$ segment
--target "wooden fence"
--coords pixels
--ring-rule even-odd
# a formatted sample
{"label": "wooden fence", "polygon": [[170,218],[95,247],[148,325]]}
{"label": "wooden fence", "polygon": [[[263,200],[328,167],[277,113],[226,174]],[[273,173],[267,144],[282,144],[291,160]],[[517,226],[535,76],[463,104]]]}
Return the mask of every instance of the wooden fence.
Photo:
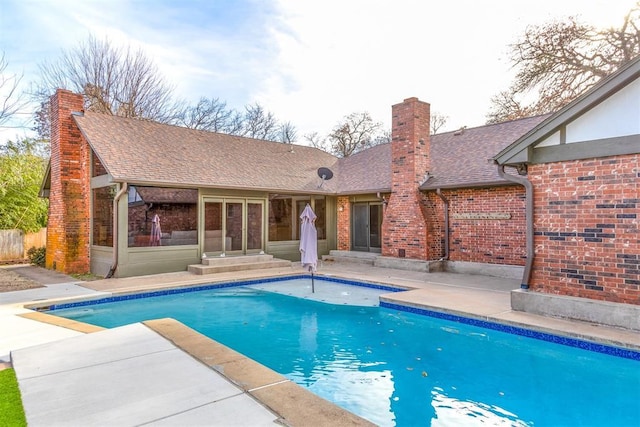
{"label": "wooden fence", "polygon": [[27,251],[32,247],[40,248],[46,246],[46,228],[43,228],[35,233],[24,233],[20,230],[13,229],[9,230],[0,230],[0,261],[10,261],[26,259],[27,257]]}

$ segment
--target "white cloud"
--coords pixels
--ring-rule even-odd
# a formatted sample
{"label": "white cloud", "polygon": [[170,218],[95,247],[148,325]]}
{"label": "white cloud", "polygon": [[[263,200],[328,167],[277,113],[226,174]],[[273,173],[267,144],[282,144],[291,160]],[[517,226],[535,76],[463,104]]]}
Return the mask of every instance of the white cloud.
{"label": "white cloud", "polygon": [[619,25],[624,15],[634,4],[631,0],[563,2],[544,0],[533,2],[494,1],[420,2],[408,0],[382,1],[363,0],[310,2],[281,0],[279,4],[288,28],[276,34],[280,50],[278,73],[271,76],[257,94],[258,99],[280,117],[286,117],[299,126],[302,135],[316,130],[325,133],[345,115],[355,111],[366,110],[390,128],[391,105],[413,95],[432,104],[432,109],[450,117],[447,128],[483,125],[491,96],[508,86],[511,76],[506,56],[508,44],[515,41],[528,24],[541,24],[553,18],[580,15],[584,21],[601,26]]}
{"label": "white cloud", "polygon": [[43,61],[57,59],[62,49],[72,49],[90,34],[141,49],[154,61],[179,98],[194,102],[201,96],[217,97],[236,108],[258,101],[279,118],[294,123],[300,136],[315,131],[326,134],[343,116],[356,111],[369,111],[375,119],[390,127],[391,105],[413,95],[432,104],[432,110],[450,116],[447,128],[482,125],[491,96],[508,86],[511,79],[506,53],[508,44],[516,40],[528,24],[541,24],[553,18],[579,15],[582,20],[600,26],[619,26],[625,13],[635,5],[635,0],[502,0],[439,2],[408,0],[325,0],[321,2],[290,0],[217,2],[192,0],[187,2],[140,0],[115,0],[107,2],[75,1],[1,0],[0,5],[0,45],[15,72],[25,71],[25,83],[37,79],[37,65]]}

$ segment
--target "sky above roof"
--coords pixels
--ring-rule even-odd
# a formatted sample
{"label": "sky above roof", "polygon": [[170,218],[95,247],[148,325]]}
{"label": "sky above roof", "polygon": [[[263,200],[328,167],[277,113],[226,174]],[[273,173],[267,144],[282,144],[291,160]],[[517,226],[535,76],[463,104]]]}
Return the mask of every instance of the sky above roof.
{"label": "sky above roof", "polygon": [[[302,136],[314,132],[325,135],[348,113],[366,111],[390,129],[392,105],[414,96],[431,104],[432,111],[449,117],[444,130],[483,125],[494,94],[508,87],[513,75],[508,58],[508,45],[516,41],[528,26],[573,16],[598,27],[619,27],[625,15],[635,4],[635,0],[504,0],[437,2],[410,0],[334,0],[312,1],[288,0],[108,0],[0,0],[0,52],[4,52],[9,74],[23,74],[22,88],[39,79],[39,63],[56,61],[64,50],[71,50],[92,35],[101,39],[107,37],[114,44],[139,48],[158,66],[159,71],[174,88],[176,97],[193,104],[201,97],[218,98],[237,110],[256,102],[275,114],[278,120],[291,122],[298,129],[298,143],[304,143]],[[0,143],[23,136],[26,130],[20,127],[29,121],[28,111],[24,111],[8,128],[0,129]]]}

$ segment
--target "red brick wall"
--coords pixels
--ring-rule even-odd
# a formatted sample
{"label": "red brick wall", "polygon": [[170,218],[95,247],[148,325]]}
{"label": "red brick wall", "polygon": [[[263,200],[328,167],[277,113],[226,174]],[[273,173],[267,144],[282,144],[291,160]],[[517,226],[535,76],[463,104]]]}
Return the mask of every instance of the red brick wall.
{"label": "red brick wall", "polygon": [[[449,202],[449,259],[453,261],[475,262],[491,264],[524,265],[526,260],[525,192],[523,186],[502,186],[498,187],[446,190],[442,190],[442,194]],[[429,211],[429,247],[431,251],[431,259],[438,259],[444,255],[444,202],[433,192],[429,192],[426,206]],[[495,214],[509,214],[510,219],[474,219],[456,218],[456,214]]]}
{"label": "red brick wall", "polygon": [[89,148],[72,118],[71,113],[81,111],[83,107],[83,99],[81,95],[74,94],[68,91],[59,89],[51,99],[51,184],[48,225],[47,230],[47,244],[46,267],[68,273],[85,273],[89,271],[89,250],[90,186]]}
{"label": "red brick wall", "polygon": [[337,249],[347,251],[351,249],[351,214],[349,198],[344,196],[337,198],[337,204],[338,208],[337,217]]}
{"label": "red brick wall", "polygon": [[445,234],[444,211],[444,202],[439,198],[435,192],[429,192],[424,195],[423,204],[426,221],[428,237],[427,241],[428,247],[428,253],[431,260],[437,260],[445,257]]}
{"label": "red brick wall", "polygon": [[430,132],[430,105],[415,98],[407,98],[403,103],[392,106],[392,192],[387,206],[384,211],[384,218],[382,226],[382,255],[387,256],[398,257],[403,255],[408,258],[424,260],[428,259],[427,240],[427,226],[422,206],[423,195],[419,192],[418,188],[429,168]]}
{"label": "red brick wall", "polygon": [[532,271],[531,289],[544,292],[583,297],[614,302],[640,304],[640,228],[639,223],[640,209],[640,154],[596,159],[534,165],[530,166],[529,175],[534,186],[535,258]]}

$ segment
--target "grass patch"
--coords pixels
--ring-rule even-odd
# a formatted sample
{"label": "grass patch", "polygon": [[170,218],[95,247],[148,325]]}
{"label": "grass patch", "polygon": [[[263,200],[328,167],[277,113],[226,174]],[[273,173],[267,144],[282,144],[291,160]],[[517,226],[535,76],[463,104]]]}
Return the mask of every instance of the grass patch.
{"label": "grass patch", "polygon": [[104,279],[104,277],[90,273],[84,273],[82,274],[70,274],[70,276],[78,280],[85,281],[91,281]]}
{"label": "grass patch", "polygon": [[5,369],[0,371],[0,414],[3,414],[0,418],[0,427],[19,427],[27,425],[17,380],[14,369]]}

